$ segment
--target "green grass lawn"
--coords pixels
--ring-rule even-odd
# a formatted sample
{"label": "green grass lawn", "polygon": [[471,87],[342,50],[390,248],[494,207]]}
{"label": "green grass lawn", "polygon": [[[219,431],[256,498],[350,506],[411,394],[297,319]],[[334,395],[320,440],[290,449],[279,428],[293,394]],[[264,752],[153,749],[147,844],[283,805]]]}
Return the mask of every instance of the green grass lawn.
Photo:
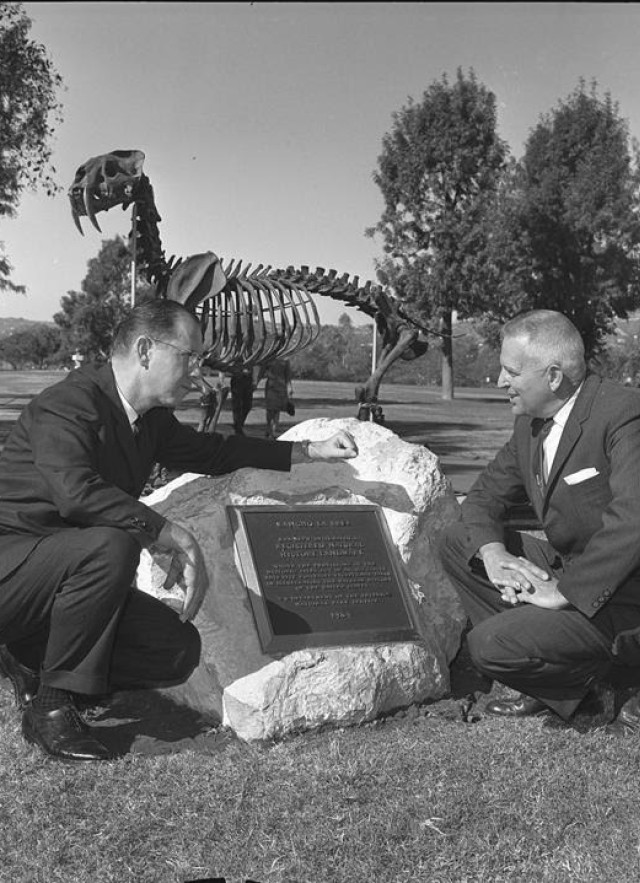
{"label": "green grass lawn", "polygon": [[[486,695],[465,665],[464,652],[453,667],[451,697],[360,727],[301,734],[275,743],[248,746],[223,730],[214,730],[136,694],[118,707],[115,719],[97,709],[92,715],[95,726],[112,728],[112,735],[132,748],[123,759],[101,765],[64,765],[52,761],[25,745],[7,681],[0,682],[0,883],[175,883],[221,876],[234,883],[250,879],[264,883],[387,883],[501,883],[525,881],[578,881],[582,883],[636,883],[640,878],[640,791],[637,786],[640,739],[609,736],[597,711],[579,716],[571,727],[560,726],[552,715],[513,723],[482,716]],[[492,392],[461,391],[453,402],[441,402],[438,391],[387,387],[380,396],[389,427],[411,441],[427,444],[464,479],[478,470],[509,434],[510,413]],[[297,419],[354,415],[353,391],[347,384],[296,384]],[[56,378],[26,375],[0,374],[1,442],[15,417],[9,415],[42,385]],[[264,414],[259,397],[248,423],[250,434],[261,434]],[[188,402],[181,416],[189,423],[198,420],[194,404]],[[219,428],[228,431],[231,417],[225,410]]]}
{"label": "green grass lawn", "polygon": [[210,877],[296,883],[429,881],[501,883],[505,881],[637,881],[640,876],[640,797],[636,783],[640,747],[635,739],[618,740],[599,731],[553,730],[542,717],[510,725],[489,718],[470,724],[440,711],[440,702],[405,717],[351,729],[301,735],[277,744],[250,746],[230,739],[209,750],[188,749],[155,757],[136,754],[106,765],[68,766],[52,762],[22,745],[16,715],[6,702],[0,710],[0,733],[3,745],[0,791],[0,880],[24,883],[108,883],[173,883]]}

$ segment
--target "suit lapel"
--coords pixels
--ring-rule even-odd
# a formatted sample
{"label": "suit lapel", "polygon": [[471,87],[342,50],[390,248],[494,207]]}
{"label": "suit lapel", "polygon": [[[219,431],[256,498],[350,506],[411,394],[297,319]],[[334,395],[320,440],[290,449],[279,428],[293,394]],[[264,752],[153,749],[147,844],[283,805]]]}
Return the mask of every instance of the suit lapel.
{"label": "suit lapel", "polygon": [[530,459],[530,467],[534,480],[534,484],[540,496],[544,497],[544,486],[542,468],[542,446],[546,433],[544,430],[545,421],[540,418],[535,418],[531,421],[530,428],[531,436]]}
{"label": "suit lapel", "polygon": [[553,486],[559,474],[579,439],[582,434],[582,424],[589,417],[595,396],[599,388],[601,381],[597,375],[588,375],[566,422],[550,472],[546,486],[546,495]]}
{"label": "suit lapel", "polygon": [[121,460],[126,461],[137,484],[142,473],[142,463],[139,450],[127,416],[118,393],[111,365],[104,365],[92,371],[92,378],[108,399],[114,421],[114,432],[117,442],[122,450]]}

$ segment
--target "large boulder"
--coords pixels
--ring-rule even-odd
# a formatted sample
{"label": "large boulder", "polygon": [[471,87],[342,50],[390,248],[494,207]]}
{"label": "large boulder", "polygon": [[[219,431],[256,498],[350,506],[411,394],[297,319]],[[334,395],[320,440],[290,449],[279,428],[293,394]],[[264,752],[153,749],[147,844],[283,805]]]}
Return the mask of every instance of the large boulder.
{"label": "large boulder", "polygon": [[[345,725],[368,721],[383,713],[445,695],[449,688],[448,665],[458,650],[465,616],[434,550],[434,540],[445,526],[459,517],[457,501],[435,455],[422,446],[406,443],[385,427],[352,419],[319,419],[297,424],[282,436],[282,440],[323,439],[342,428],[352,433],[360,450],[357,458],[345,462],[295,464],[289,473],[247,469],[216,478],[187,474],[144,499],[146,503],[191,530],[201,545],[207,565],[211,587],[195,622],[204,640],[201,665],[186,684],[168,691],[173,698],[230,727],[245,740],[273,738],[290,732],[328,724]],[[235,563],[233,538],[225,507],[229,505],[372,504],[381,506],[409,586],[421,640],[301,649],[275,659],[262,651],[248,595]],[[168,562],[160,555],[144,552],[138,573],[138,586],[173,604],[177,591],[167,593],[161,588]]]}

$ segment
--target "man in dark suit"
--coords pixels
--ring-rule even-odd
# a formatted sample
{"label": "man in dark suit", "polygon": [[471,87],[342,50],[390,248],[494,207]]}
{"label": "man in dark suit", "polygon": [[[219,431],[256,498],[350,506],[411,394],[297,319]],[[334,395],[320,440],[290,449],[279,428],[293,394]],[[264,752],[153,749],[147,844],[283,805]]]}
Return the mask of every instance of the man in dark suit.
{"label": "man in dark suit", "polygon": [[[466,637],[474,664],[483,674],[522,692],[515,698],[488,702],[486,710],[495,715],[519,717],[551,709],[568,720],[594,684],[609,676],[614,668],[640,666],[640,393],[586,372],[583,342],[575,326],[559,312],[540,310],[519,316],[504,325],[498,386],[507,392],[515,418],[513,435],[475,483],[461,506],[462,520],[448,528],[440,545],[443,563],[459,593],[473,627]],[[525,493],[544,529],[546,540],[507,529],[505,520],[512,504],[520,501]],[[615,728],[640,729],[640,701],[634,696],[621,709]]]}
{"label": "man in dark suit", "polygon": [[[199,662],[200,638],[192,623],[208,587],[202,554],[194,537],[183,527],[156,513],[138,498],[155,462],[170,468],[218,475],[246,466],[288,471],[292,462],[350,458],[358,454],[351,435],[341,432],[324,441],[292,443],[204,434],[179,423],[172,412],[199,380],[203,343],[199,325],[192,314],[175,302],[161,300],[139,305],[117,330],[110,364],[73,370],[63,381],[43,391],[25,408],[5,445],[0,465],[0,666],[11,679],[22,711],[23,736],[52,756],[67,760],[103,760],[112,756],[77,713],[73,696],[177,684],[186,680]],[[153,544],[174,556],[168,584],[179,578],[185,592],[181,614],[132,587],[142,548]]]}

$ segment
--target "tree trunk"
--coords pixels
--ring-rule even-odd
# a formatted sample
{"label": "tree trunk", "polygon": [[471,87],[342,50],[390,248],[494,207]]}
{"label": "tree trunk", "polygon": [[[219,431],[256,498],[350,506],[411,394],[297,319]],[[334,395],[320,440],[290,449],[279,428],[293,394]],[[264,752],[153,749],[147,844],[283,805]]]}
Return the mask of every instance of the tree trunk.
{"label": "tree trunk", "polygon": [[439,322],[439,331],[444,335],[441,340],[442,359],[441,396],[443,400],[452,400],[454,396],[453,369],[452,325],[452,313],[451,309],[442,311]]}

